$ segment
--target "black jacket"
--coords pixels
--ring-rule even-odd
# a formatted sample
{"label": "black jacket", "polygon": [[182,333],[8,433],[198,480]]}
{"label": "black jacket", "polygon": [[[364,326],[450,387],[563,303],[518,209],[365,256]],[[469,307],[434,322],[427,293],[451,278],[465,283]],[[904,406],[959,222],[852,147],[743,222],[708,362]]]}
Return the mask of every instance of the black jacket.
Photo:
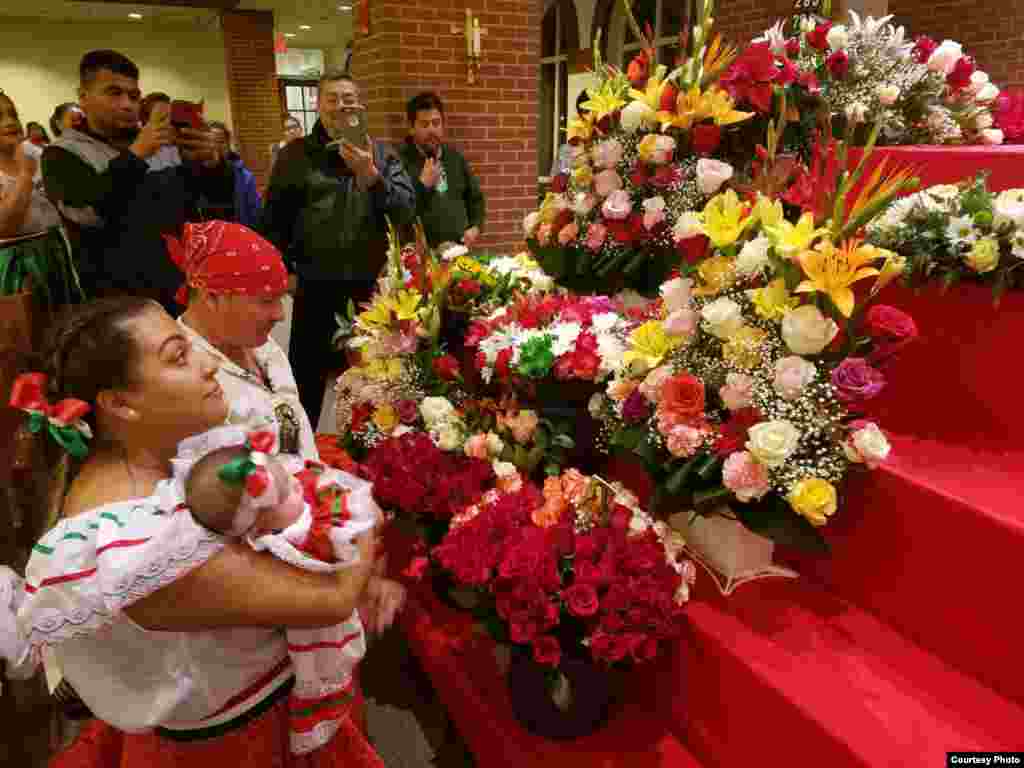
{"label": "black jacket", "polygon": [[482,228],[485,217],[485,200],[478,180],[462,154],[453,147],[444,144],[442,154],[442,163],[449,188],[444,192],[425,187],[419,180],[426,159],[412,141],[407,140],[400,149],[400,155],[407,171],[414,183],[417,196],[417,214],[423,225],[429,244],[434,247],[445,242],[461,243],[466,229],[473,227]]}
{"label": "black jacket", "polygon": [[288,269],[308,280],[364,281],[375,279],[384,262],[386,251],[386,216],[397,229],[412,221],[415,211],[415,195],[412,183],[396,155],[379,141],[374,144],[375,162],[381,177],[369,190],[360,190],[336,148],[327,148],[330,138],[318,120],[311,135],[286,145],[278,155],[266,197],[260,231],[283,251]]}

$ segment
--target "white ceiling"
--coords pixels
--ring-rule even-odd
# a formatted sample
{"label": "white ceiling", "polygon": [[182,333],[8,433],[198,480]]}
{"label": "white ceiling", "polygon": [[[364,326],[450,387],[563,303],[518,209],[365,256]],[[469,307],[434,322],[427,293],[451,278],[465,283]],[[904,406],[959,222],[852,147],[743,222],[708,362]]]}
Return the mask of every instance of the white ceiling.
{"label": "white ceiling", "polygon": [[[173,6],[131,5],[120,3],[88,2],[76,2],[69,0],[33,0],[30,4],[22,0],[0,0],[0,17],[37,18],[48,21],[68,21],[93,23],[132,22],[139,24],[174,24],[209,23],[217,15],[217,11]],[[296,48],[330,48],[343,46],[351,39],[352,11],[339,11],[338,6],[351,4],[351,0],[242,0],[239,9],[274,11],[277,32],[296,35],[287,39],[288,46]],[[143,15],[142,20],[134,20],[129,17],[130,12]],[[310,30],[301,30],[300,25],[310,26]]]}

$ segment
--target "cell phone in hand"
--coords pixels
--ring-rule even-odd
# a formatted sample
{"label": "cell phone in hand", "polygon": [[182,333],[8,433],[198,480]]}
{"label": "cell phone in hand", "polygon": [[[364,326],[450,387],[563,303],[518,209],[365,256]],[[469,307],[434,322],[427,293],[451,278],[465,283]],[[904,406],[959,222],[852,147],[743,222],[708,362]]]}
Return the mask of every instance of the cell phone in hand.
{"label": "cell phone in hand", "polygon": [[345,112],[342,118],[342,125],[338,140],[346,141],[355,146],[366,150],[369,146],[369,140],[367,124],[368,122],[366,110],[360,109]]}
{"label": "cell phone in hand", "polygon": [[171,124],[176,128],[180,129],[184,128],[187,129],[202,130],[204,126],[203,113],[205,105],[201,102],[197,103],[184,100],[174,100],[171,105]]}

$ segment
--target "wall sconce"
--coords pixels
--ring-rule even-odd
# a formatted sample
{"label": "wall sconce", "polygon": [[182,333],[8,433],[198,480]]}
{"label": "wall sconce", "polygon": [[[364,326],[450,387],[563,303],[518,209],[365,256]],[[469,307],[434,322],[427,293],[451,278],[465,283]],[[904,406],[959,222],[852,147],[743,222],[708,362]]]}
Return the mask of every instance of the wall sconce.
{"label": "wall sconce", "polygon": [[476,82],[479,72],[481,53],[481,37],[487,34],[487,30],[480,27],[479,18],[474,17],[470,9],[466,7],[464,28],[460,29],[458,25],[452,24],[450,30],[453,35],[463,35],[466,43],[466,52],[468,68],[468,83],[472,84]]}

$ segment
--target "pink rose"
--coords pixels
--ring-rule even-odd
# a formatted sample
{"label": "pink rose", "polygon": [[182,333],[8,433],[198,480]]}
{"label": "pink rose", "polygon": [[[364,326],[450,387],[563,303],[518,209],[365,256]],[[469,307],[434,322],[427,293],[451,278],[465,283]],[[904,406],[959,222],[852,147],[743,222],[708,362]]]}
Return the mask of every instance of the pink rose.
{"label": "pink rose", "polygon": [[604,170],[594,176],[594,191],[600,197],[605,197],[622,188],[622,181],[620,176],[613,170]]}
{"label": "pink rose", "polygon": [[695,311],[687,308],[674,311],[666,318],[663,324],[663,328],[668,335],[673,336],[688,336],[694,333],[697,329],[699,317]]}
{"label": "pink rose", "polygon": [[600,249],[606,238],[607,234],[607,230],[605,226],[598,221],[589,225],[587,232],[586,243],[586,247],[592,251],[596,251]]}
{"label": "pink rose", "polygon": [[672,376],[672,370],[670,366],[663,365],[650,371],[639,386],[639,390],[649,402],[656,404],[659,402],[661,389],[665,381]]}
{"label": "pink rose", "polygon": [[726,384],[720,388],[719,395],[726,408],[731,411],[736,411],[750,406],[752,401],[754,382],[752,378],[745,374],[729,373],[726,378]]}
{"label": "pink rose", "polygon": [[538,227],[536,236],[538,243],[542,246],[548,245],[550,241],[552,233],[552,225],[549,223],[543,223]]}
{"label": "pink rose", "polygon": [[473,458],[487,460],[489,457],[486,434],[480,433],[469,438],[464,445],[464,452],[468,457]]}
{"label": "pink rose", "polygon": [[623,145],[616,139],[609,139],[596,144],[593,149],[593,162],[596,167],[604,169],[613,169],[622,161],[623,153]]}
{"label": "pink rose", "polygon": [[673,428],[669,433],[666,440],[666,445],[670,453],[676,457],[691,457],[703,444],[704,433],[700,430],[688,425],[680,425]]}
{"label": "pink rose", "polygon": [[579,228],[575,221],[568,224],[561,229],[558,234],[558,241],[560,245],[565,246],[574,240],[575,240],[579,232]]}
{"label": "pink rose", "polygon": [[774,389],[784,400],[791,401],[797,399],[807,385],[812,382],[816,374],[816,369],[813,364],[798,356],[788,356],[777,361],[775,367]]}
{"label": "pink rose", "polygon": [[629,195],[625,190],[618,189],[609,194],[602,207],[602,211],[606,219],[617,220],[623,220],[627,218],[632,210],[632,203]]}
{"label": "pink rose", "polygon": [[744,502],[763,497],[770,489],[770,485],[767,468],[755,460],[747,450],[731,453],[725,460],[722,470],[723,484],[734,493],[739,501]]}

